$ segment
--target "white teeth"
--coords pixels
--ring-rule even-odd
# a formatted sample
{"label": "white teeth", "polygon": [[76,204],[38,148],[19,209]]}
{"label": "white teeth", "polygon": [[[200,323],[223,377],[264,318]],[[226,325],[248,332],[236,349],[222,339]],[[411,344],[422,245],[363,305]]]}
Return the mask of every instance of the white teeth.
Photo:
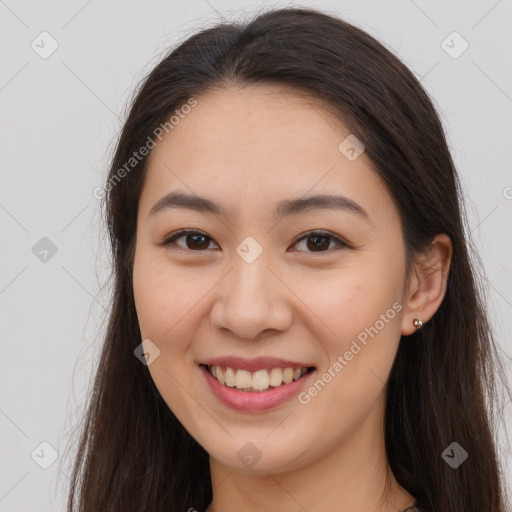
{"label": "white teeth", "polygon": [[253,389],[262,390],[268,389],[269,385],[269,375],[267,370],[263,369],[257,371],[253,373],[252,378],[251,386]]}
{"label": "white teeth", "polygon": [[288,384],[298,379],[307,372],[307,368],[273,368],[269,370],[265,369],[258,370],[252,373],[246,370],[227,367],[224,369],[220,366],[215,365],[207,367],[210,372],[220,383],[229,387],[235,387],[240,390],[257,391],[264,391],[284,384]]}
{"label": "white teeth", "polygon": [[282,383],[283,371],[279,368],[273,368],[270,373],[269,382],[270,385],[275,387],[281,385]]}
{"label": "white teeth", "polygon": [[285,382],[287,384],[293,381],[294,372],[292,368],[285,368],[283,372],[283,382]]}
{"label": "white teeth", "polygon": [[214,366],[213,369],[215,371],[214,375],[221,384],[224,384],[225,382],[224,372],[220,366]]}
{"label": "white teeth", "polygon": [[235,384],[238,390],[239,389],[247,389],[251,387],[252,385],[252,379],[251,374],[249,371],[243,370],[239,370],[236,372],[235,379]]}
{"label": "white teeth", "polygon": [[235,387],[235,372],[232,368],[228,367],[227,366],[225,373],[225,385],[231,387]]}

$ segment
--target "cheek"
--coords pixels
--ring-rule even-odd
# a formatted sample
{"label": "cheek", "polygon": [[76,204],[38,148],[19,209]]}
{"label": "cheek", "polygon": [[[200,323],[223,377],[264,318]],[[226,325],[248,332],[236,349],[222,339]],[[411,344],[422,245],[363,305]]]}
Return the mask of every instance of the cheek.
{"label": "cheek", "polygon": [[193,361],[190,350],[194,332],[194,306],[205,292],[198,283],[194,284],[184,283],[177,273],[169,264],[140,253],[134,263],[133,282],[134,298],[142,340],[148,339],[158,347],[159,354],[148,367],[151,376],[164,401],[182,423],[188,424],[191,417],[200,412],[194,408],[196,402],[188,400],[188,394],[182,390],[192,388],[193,376],[190,371]]}
{"label": "cheek", "polygon": [[135,259],[133,275],[133,283],[134,299],[142,337],[153,339],[164,346],[169,340],[177,340],[179,332],[187,328],[187,321],[194,313],[193,309],[208,288],[207,283],[185,278],[189,271],[177,268],[163,258],[147,253],[142,250]]}
{"label": "cheek", "polygon": [[320,318],[322,327],[318,332],[324,355],[320,377],[327,372],[325,379],[334,384],[327,384],[333,394],[333,399],[344,401],[349,408],[364,395],[370,399],[375,398],[383,388],[394,360],[401,333],[401,298],[402,278],[400,257],[386,266],[377,260],[368,258],[363,264],[346,268],[339,272],[325,274],[312,281],[304,278],[298,282],[298,295],[306,293],[306,283],[308,287],[308,304],[316,317]]}
{"label": "cheek", "polygon": [[176,299],[173,295],[176,291],[171,289],[164,272],[159,272],[152,268],[141,259],[138,263],[134,265],[133,287],[136,310],[142,337],[151,339],[160,344],[163,340],[163,336],[166,330],[170,329],[174,322],[174,316],[177,310],[174,306]]}
{"label": "cheek", "polygon": [[133,281],[134,299],[142,340],[149,339],[159,348],[159,356],[149,368],[155,382],[163,395],[168,392],[173,393],[179,391],[180,385],[190,389],[195,382],[190,370],[195,368],[194,345],[200,337],[198,333],[201,322],[208,313],[208,293],[215,285],[218,280],[217,274],[210,268],[187,268],[171,264],[164,255],[142,250],[134,262]]}
{"label": "cheek", "polygon": [[[292,281],[294,285],[293,289],[296,294],[308,307],[311,313],[311,318],[321,320],[318,323],[330,345],[339,351],[362,331],[379,320],[381,314],[385,314],[401,297],[400,292],[402,283],[400,279],[401,274],[388,266],[385,272],[381,265],[376,265],[368,258],[359,264],[326,272],[316,272],[311,278],[307,275],[295,276]],[[396,311],[392,310],[389,316],[393,319],[396,315]]]}

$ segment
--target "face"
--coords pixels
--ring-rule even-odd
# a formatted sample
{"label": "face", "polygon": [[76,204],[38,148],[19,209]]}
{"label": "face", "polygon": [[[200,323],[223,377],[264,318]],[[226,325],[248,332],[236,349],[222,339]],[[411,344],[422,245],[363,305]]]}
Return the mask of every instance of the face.
{"label": "face", "polygon": [[[405,253],[398,210],[363,152],[348,138],[351,132],[316,101],[280,86],[219,90],[205,94],[153,149],[139,203],[133,282],[136,307],[144,348],[157,355],[147,368],[166,403],[188,431],[220,464],[251,472],[284,471],[303,466],[324,455],[338,452],[364,430],[368,444],[381,429],[386,383],[402,333],[402,302],[405,280]],[[322,195],[331,195],[331,201],[311,199]]]}

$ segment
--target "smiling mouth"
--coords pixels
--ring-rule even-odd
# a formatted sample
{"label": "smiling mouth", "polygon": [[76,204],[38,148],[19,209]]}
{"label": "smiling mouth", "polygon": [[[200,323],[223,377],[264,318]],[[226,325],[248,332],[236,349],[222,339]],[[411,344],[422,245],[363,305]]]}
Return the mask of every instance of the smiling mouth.
{"label": "smiling mouth", "polygon": [[284,386],[301,378],[315,369],[314,367],[282,368],[277,368],[261,369],[252,372],[227,366],[211,365],[201,365],[221,384],[227,387],[247,392],[263,392],[272,390],[276,388]]}

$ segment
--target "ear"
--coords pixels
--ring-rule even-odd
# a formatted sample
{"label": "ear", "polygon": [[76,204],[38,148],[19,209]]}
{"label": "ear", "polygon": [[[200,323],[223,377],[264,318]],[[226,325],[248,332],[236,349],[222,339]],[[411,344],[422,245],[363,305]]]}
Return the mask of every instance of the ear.
{"label": "ear", "polygon": [[411,269],[410,285],[404,298],[404,313],[402,319],[402,335],[406,336],[411,334],[418,329],[413,323],[414,318],[420,319],[425,324],[436,312],[445,296],[452,255],[452,243],[450,238],[446,233],[437,234],[427,252],[419,256]]}

